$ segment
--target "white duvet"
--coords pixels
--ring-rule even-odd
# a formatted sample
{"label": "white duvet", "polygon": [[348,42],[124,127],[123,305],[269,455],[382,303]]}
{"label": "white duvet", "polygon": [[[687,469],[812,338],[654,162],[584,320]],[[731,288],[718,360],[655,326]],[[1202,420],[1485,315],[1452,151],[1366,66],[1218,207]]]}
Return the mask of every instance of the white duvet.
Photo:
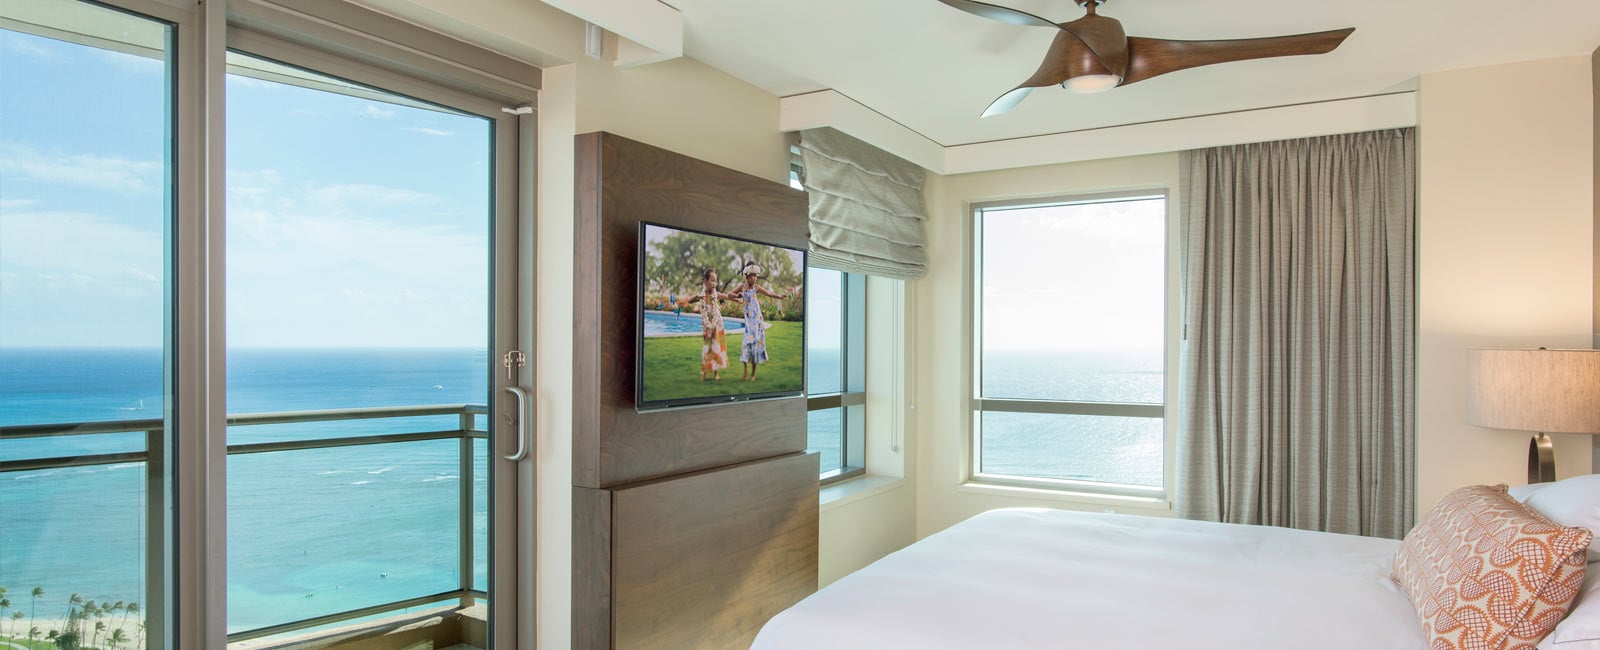
{"label": "white duvet", "polygon": [[870,649],[874,650],[1125,649],[1244,650],[1261,648],[1309,650],[1423,650],[1427,647],[1411,603],[1387,575],[1397,541],[1275,528],[1038,509],[1010,509],[984,513],[916,543],[830,585],[772,619],[758,635],[752,650]]}

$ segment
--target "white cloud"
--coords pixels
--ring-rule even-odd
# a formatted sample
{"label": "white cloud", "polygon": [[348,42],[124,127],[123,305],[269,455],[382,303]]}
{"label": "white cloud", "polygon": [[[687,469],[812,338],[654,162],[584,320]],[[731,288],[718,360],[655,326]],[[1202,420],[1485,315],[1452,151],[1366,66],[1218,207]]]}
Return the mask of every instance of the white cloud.
{"label": "white cloud", "polygon": [[310,190],[310,197],[324,207],[337,209],[360,210],[375,208],[410,207],[421,207],[440,204],[444,200],[432,194],[401,188],[369,184],[337,184],[316,187]]}
{"label": "white cloud", "polygon": [[378,119],[388,119],[393,118],[397,113],[391,109],[386,109],[372,103],[366,103],[360,111],[359,115],[366,117]]}
{"label": "white cloud", "polygon": [[450,131],[426,127],[405,127],[404,130],[416,133],[433,136],[441,137],[454,135],[454,132]]}
{"label": "white cloud", "polygon": [[164,262],[160,223],[151,223],[149,228],[133,227],[96,214],[52,211],[19,212],[0,212],[0,315],[0,341],[5,345],[148,345],[161,339],[164,292],[161,280]]}
{"label": "white cloud", "polygon": [[28,199],[0,199],[0,211],[10,211],[22,208],[30,207],[38,204],[38,200]]}
{"label": "white cloud", "polygon": [[488,238],[484,222],[462,216],[484,206],[462,206],[429,192],[370,184],[321,185],[287,178],[270,171],[231,173],[228,211],[229,341],[242,346],[448,346],[481,344],[485,329]]}
{"label": "white cloud", "polygon": [[162,175],[163,166],[159,161],[135,160],[122,157],[79,153],[41,152],[33,147],[12,142],[0,142],[0,174],[12,175],[52,184],[125,192],[145,191],[156,187]]}

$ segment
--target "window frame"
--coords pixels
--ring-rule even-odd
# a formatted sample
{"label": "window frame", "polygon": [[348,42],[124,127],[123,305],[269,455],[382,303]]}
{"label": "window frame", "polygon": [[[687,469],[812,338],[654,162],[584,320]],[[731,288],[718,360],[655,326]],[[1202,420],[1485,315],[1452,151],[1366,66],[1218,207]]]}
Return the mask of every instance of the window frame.
{"label": "window frame", "polygon": [[866,275],[859,273],[839,271],[842,277],[842,310],[841,391],[831,393],[811,393],[808,386],[807,399],[807,412],[841,408],[841,467],[828,469],[820,473],[820,483],[824,486],[866,475],[865,437],[866,421],[866,308],[867,288]]}
{"label": "window frame", "polygon": [[[1171,188],[1160,186],[1148,186],[1116,191],[1077,193],[1031,198],[975,202],[969,204],[966,231],[971,238],[964,255],[965,297],[963,376],[966,404],[964,476],[966,484],[1045,491],[1071,496],[1108,497],[1172,504],[1178,411],[1177,388],[1182,328],[1181,319],[1179,269],[1179,231]],[[983,219],[986,211],[1090,204],[1158,198],[1164,201],[1163,244],[1163,401],[1159,404],[1072,401],[985,397],[982,392]],[[1162,487],[1156,487],[1082,480],[986,473],[981,470],[983,452],[982,417],[985,412],[1159,418],[1163,423]]]}

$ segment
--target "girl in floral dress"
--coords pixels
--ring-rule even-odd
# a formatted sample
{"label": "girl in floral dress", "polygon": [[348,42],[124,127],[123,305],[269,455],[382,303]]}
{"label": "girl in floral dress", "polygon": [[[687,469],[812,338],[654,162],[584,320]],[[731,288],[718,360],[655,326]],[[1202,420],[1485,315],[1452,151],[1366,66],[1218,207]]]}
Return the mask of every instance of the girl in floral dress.
{"label": "girl in floral dress", "polygon": [[746,281],[737,288],[735,295],[743,303],[744,321],[745,325],[740,357],[744,371],[742,381],[755,381],[759,364],[768,361],[765,339],[765,325],[758,296],[762,295],[779,300],[787,299],[790,294],[777,295],[756,283],[762,267],[750,263],[742,270]]}
{"label": "girl in floral dress", "polygon": [[702,273],[703,285],[701,294],[685,299],[684,304],[702,303],[700,310],[702,321],[702,349],[701,380],[705,381],[707,374],[711,375],[713,380],[720,380],[720,371],[728,366],[724,324],[721,313],[721,299],[733,299],[733,294],[725,294],[718,291],[718,277],[715,269],[707,268]]}

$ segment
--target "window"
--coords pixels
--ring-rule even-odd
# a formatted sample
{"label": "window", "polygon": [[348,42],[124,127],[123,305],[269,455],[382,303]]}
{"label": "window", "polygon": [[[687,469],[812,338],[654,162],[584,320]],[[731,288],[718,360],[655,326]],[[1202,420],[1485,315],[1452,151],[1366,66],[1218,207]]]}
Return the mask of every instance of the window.
{"label": "window", "polygon": [[[513,541],[527,520],[513,460],[497,461],[516,403],[504,389],[519,382],[494,364],[526,331],[515,278],[527,278],[528,251],[515,226],[532,186],[538,69],[348,3],[190,3],[167,0],[29,0],[0,6],[0,324],[0,648],[226,648],[251,638],[294,634],[296,644],[318,647],[364,634],[376,645],[505,647],[534,631],[515,599],[525,580]],[[404,625],[405,635],[377,634]]]}
{"label": "window", "polygon": [[0,483],[0,648],[155,647],[172,611],[163,577],[167,573],[174,441],[179,433],[196,436],[170,416],[174,405],[174,329],[169,305],[174,295],[174,110],[169,92],[176,74],[175,26],[167,21],[86,3],[39,0],[0,7],[0,263]]}
{"label": "window", "polygon": [[979,206],[974,212],[974,314],[972,475],[975,481],[1129,496],[1164,497],[1166,454],[1170,417],[1167,400],[1168,354],[1176,329],[1168,315],[1167,201],[1164,193],[1146,193]]}
{"label": "window", "polygon": [[864,473],[865,387],[865,276],[815,267],[808,269],[807,296],[807,331],[808,451],[820,452],[823,483],[850,478]]}

